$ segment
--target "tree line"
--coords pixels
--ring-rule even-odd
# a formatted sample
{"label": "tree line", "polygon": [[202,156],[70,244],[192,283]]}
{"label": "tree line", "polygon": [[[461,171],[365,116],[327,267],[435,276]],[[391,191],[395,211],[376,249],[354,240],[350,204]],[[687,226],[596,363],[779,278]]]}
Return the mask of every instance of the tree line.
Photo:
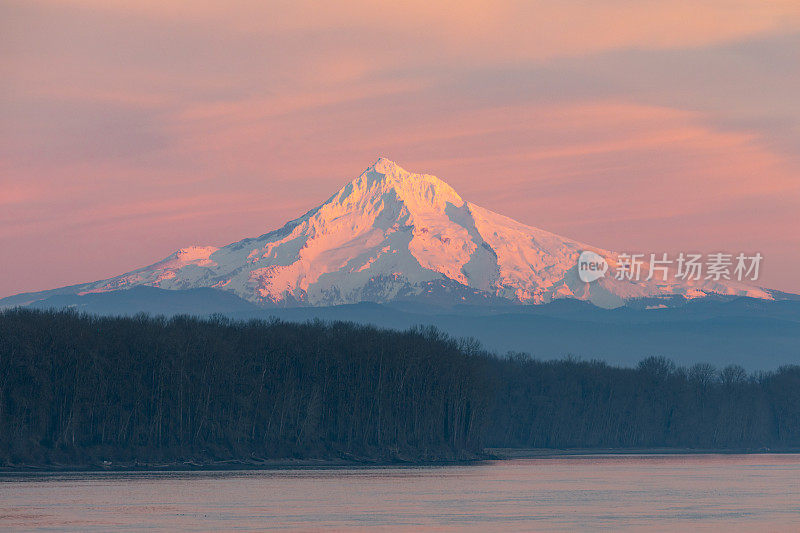
{"label": "tree line", "polygon": [[662,358],[647,358],[636,368],[616,368],[600,362],[539,361],[521,353],[499,358],[474,343],[452,340],[431,327],[400,332],[347,323],[259,321],[235,322],[225,318],[101,317],[66,311],[11,310],[0,313],[0,465],[97,464],[103,461],[130,463],[311,458],[413,461],[476,458],[485,447],[670,447],[751,449],[800,447],[800,367],[784,367],[775,372],[749,374],[734,365],[720,371],[705,364],[683,369]]}
{"label": "tree line", "polygon": [[685,369],[660,356],[643,359],[636,368],[619,368],[595,361],[537,361],[524,354],[514,354],[506,361],[498,360],[495,387],[495,404],[487,437],[489,443],[497,447],[572,448],[692,448],[696,449],[783,450],[800,448],[800,366],[785,366],[773,372],[748,373],[740,366],[732,365],[719,370],[708,364],[697,364]]}

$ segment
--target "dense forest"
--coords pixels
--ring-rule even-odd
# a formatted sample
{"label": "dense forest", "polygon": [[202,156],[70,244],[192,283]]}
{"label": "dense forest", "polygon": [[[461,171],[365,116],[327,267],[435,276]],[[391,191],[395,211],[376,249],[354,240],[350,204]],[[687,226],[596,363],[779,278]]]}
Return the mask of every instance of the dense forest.
{"label": "dense forest", "polygon": [[800,366],[751,375],[738,366],[716,369],[702,363],[685,370],[658,356],[644,359],[637,368],[615,368],[599,362],[539,361],[525,355],[493,356],[473,342],[455,341],[428,327],[400,332],[342,323],[233,322],[224,318],[109,318],[62,312],[15,309],[0,313],[0,465],[66,465],[198,463],[233,460],[254,462],[285,458],[408,461],[478,458],[485,447],[606,448],[680,447],[714,449],[800,449]]}
{"label": "dense forest", "polygon": [[483,356],[469,354],[433,330],[399,333],[340,323],[231,322],[223,318],[104,318],[73,313],[14,310],[0,314],[0,461],[7,463],[42,462],[73,463],[102,460],[114,462],[249,459],[327,457],[426,459],[458,458],[480,449],[489,395]]}

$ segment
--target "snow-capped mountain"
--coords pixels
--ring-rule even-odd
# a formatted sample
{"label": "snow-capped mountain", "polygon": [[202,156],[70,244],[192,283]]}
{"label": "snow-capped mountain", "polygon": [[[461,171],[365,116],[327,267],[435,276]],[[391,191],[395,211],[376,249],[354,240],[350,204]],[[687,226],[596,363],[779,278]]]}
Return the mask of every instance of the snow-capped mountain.
{"label": "snow-capped mountain", "polygon": [[676,295],[692,298],[714,293],[772,299],[770,291],[731,281],[666,282],[617,280],[611,274],[592,283],[581,282],[577,274],[577,257],[586,249],[603,256],[613,268],[619,261],[618,254],[531,227],[463,200],[451,186],[434,176],[409,172],[383,157],[321,205],[274,231],[221,247],[197,246],[181,249],[160,262],[113,278],[31,295],[31,299],[42,299],[51,294],[82,294],[113,291],[143,285],[173,290],[206,287],[229,291],[255,304],[321,306],[365,301],[382,302],[405,299],[444,298],[451,302],[511,302],[538,305],[561,297],[587,300],[604,307],[616,307],[629,298]]}

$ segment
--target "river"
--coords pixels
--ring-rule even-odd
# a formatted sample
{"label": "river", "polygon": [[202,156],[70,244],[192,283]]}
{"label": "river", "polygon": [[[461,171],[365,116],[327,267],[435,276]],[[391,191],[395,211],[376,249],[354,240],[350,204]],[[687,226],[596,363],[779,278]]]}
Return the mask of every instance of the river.
{"label": "river", "polygon": [[98,531],[114,529],[193,530],[332,530],[439,531],[620,531],[750,531],[755,530],[800,531],[800,455],[604,455],[558,456],[485,462],[467,465],[204,472],[181,472],[0,474],[0,529]]}

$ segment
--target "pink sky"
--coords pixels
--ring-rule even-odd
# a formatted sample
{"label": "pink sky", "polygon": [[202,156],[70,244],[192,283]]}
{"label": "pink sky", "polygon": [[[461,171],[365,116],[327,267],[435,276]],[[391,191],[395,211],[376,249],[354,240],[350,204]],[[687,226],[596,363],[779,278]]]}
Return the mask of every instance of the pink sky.
{"label": "pink sky", "polygon": [[196,244],[222,245],[269,231],[320,203],[382,155],[409,170],[437,174],[468,200],[532,225],[608,249],[648,251],[760,252],[765,256],[761,285],[800,293],[800,5],[799,1],[603,1],[411,3],[197,2],[47,1],[5,0],[0,13],[0,296],[105,278],[159,260],[181,247]]}

